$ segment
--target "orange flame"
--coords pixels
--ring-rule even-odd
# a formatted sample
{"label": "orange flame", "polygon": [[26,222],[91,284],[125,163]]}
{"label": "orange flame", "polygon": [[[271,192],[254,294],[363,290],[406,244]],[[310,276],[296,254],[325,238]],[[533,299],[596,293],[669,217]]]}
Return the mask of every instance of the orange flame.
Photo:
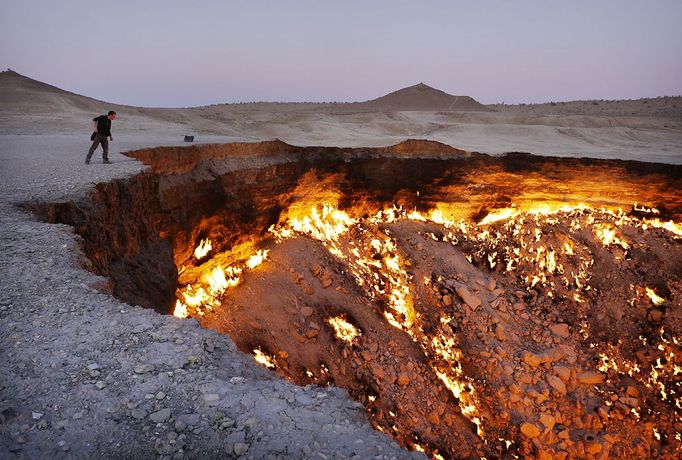
{"label": "orange flame", "polygon": [[195,250],[194,255],[197,260],[201,259],[207,255],[212,249],[212,243],[210,239],[207,238],[202,240]]}

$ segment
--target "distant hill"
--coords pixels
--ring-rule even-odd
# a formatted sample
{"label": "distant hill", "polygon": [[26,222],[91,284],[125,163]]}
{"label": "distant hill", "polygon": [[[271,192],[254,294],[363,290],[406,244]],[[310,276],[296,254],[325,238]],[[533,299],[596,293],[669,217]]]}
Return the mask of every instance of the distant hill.
{"label": "distant hill", "polygon": [[[65,110],[80,109],[86,111],[99,111],[109,108],[133,107],[108,103],[67,91],[8,70],[0,73],[0,110],[8,112],[39,113],[59,112]],[[412,111],[416,110],[431,111],[486,111],[491,110],[468,96],[454,96],[421,83],[416,85],[401,89],[370,101],[347,104],[321,104],[289,103],[277,104],[277,108],[287,110],[287,108],[298,110],[308,106],[313,109],[339,109],[367,111]],[[225,106],[260,106],[263,104],[219,104]]]}
{"label": "distant hill", "polygon": [[79,109],[85,111],[100,111],[107,107],[121,107],[91,98],[66,91],[57,87],[32,79],[13,71],[9,70],[0,72],[0,110],[7,112],[32,113],[53,113],[68,112]]}
{"label": "distant hill", "polygon": [[100,113],[110,109],[124,112],[128,115],[136,114],[170,122],[187,123],[191,120],[203,119],[210,125],[230,114],[267,111],[277,113],[305,112],[338,114],[358,112],[426,111],[445,112],[451,111],[464,112],[496,112],[529,116],[557,115],[562,116],[623,116],[668,117],[682,120],[682,97],[664,97],[633,100],[608,101],[599,100],[510,105],[499,104],[486,106],[467,96],[455,96],[421,83],[392,92],[384,96],[364,102],[346,103],[268,103],[218,104],[206,107],[167,109],[138,107],[109,103],[71,92],[30,78],[10,70],[0,72],[0,112],[19,114],[52,114],[56,116],[65,114]]}
{"label": "distant hill", "polygon": [[365,109],[375,109],[379,111],[393,110],[416,111],[490,111],[491,109],[481,104],[469,96],[455,96],[429,86],[423,83],[415,85],[398,90],[376,99],[356,104]]}
{"label": "distant hill", "polygon": [[583,116],[650,117],[661,117],[681,120],[682,116],[682,96],[662,96],[655,98],[645,98],[633,100],[588,100],[509,105],[503,104],[490,105],[489,107],[499,112],[532,115],[539,114],[561,116]]}

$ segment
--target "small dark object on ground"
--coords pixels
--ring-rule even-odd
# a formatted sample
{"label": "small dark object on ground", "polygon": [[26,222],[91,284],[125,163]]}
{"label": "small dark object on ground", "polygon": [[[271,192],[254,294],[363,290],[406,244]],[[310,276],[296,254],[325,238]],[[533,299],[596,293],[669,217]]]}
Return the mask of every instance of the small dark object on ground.
{"label": "small dark object on ground", "polygon": [[185,135],[184,137],[184,141],[187,142],[193,142],[194,140],[194,136]]}

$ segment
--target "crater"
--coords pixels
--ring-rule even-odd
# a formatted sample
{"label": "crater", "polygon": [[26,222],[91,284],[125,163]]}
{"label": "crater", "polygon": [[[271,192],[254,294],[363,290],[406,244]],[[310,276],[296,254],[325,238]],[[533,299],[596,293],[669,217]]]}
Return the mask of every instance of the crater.
{"label": "crater", "polygon": [[680,303],[682,263],[682,167],[638,162],[544,157],[515,152],[498,157],[466,152],[431,141],[410,141],[387,148],[298,147],[274,142],[146,149],[127,153],[149,165],[148,170],[128,179],[97,184],[89,198],[76,202],[25,204],[46,221],[72,225],[81,239],[87,268],[107,278],[106,290],[125,302],[182,318],[195,317],[203,326],[229,335],[239,349],[295,384],[339,385],[364,406],[372,425],[407,447],[437,458],[609,454],[673,455],[680,447]]}

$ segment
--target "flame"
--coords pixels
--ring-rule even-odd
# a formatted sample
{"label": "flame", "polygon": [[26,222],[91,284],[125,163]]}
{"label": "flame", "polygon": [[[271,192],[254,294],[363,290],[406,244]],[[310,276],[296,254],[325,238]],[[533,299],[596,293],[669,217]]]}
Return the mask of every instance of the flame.
{"label": "flame", "polygon": [[[593,232],[595,240],[606,248],[616,247],[616,257],[631,246],[623,238],[629,228],[659,228],[682,236],[682,226],[677,223],[633,216],[620,209],[594,209],[583,204],[543,203],[494,209],[478,223],[465,219],[453,204],[438,203],[428,211],[420,212],[393,205],[377,211],[340,210],[332,200],[295,206],[285,212],[280,222],[269,229],[279,242],[290,238],[307,237],[320,242],[332,256],[343,262],[344,268],[372,300],[379,300],[387,323],[405,332],[422,350],[433,373],[457,399],[461,413],[476,425],[479,435],[485,439],[483,420],[485,400],[476,389],[482,384],[464,373],[466,360],[447,316],[440,317],[440,327],[427,327],[414,307],[414,291],[423,284],[438,290],[442,279],[419,276],[418,280],[412,280],[410,252],[401,250],[391,232],[396,227],[388,225],[404,220],[441,225],[440,230],[426,229],[419,234],[434,240],[453,244],[468,243],[466,256],[470,263],[506,272],[546,296],[588,304],[593,289],[590,269],[595,263],[592,247],[584,243],[584,234]],[[624,358],[617,346],[591,345],[598,357],[597,369],[611,378],[623,374],[656,392],[657,397],[682,409],[678,382],[682,369],[679,364],[679,337],[665,338],[661,330],[661,340],[643,346],[654,346],[662,354],[655,364],[646,365]],[[268,259],[269,250],[257,252],[250,257],[234,257],[229,260],[242,260],[224,269],[209,260],[203,274],[178,292],[174,315],[180,318],[202,313],[220,304],[226,291],[242,282],[242,270],[252,270]],[[362,332],[341,314],[325,320],[340,341],[353,345]],[[256,361],[270,368],[275,366],[274,358],[257,349],[253,351]],[[644,288],[647,296],[656,306],[666,301],[650,288]],[[590,336],[590,323],[585,319],[578,330],[586,341]],[[642,287],[632,286],[632,302],[643,297]],[[640,407],[631,407],[633,417],[646,416]],[[658,212],[635,206],[635,210],[654,216]],[[307,371],[309,378],[316,381],[315,372]]]}
{"label": "flame", "polygon": [[201,240],[200,244],[195,248],[194,255],[197,260],[204,258],[212,249],[212,243],[210,239],[206,238],[206,239]]}
{"label": "flame", "polygon": [[612,226],[603,224],[595,226],[595,234],[606,248],[607,247],[612,245],[616,245],[620,246],[624,249],[628,249],[629,245],[624,241],[619,238],[616,234],[616,229]]}
{"label": "flame", "polygon": [[262,264],[268,257],[270,250],[260,250],[255,254],[253,255],[247,260],[245,265],[251,270]]}
{"label": "flame", "polygon": [[652,289],[648,287],[646,287],[646,294],[652,302],[653,304],[657,306],[663,304],[665,301],[665,299],[657,295],[655,291]]}
{"label": "flame", "polygon": [[514,208],[503,208],[490,213],[483,219],[479,223],[480,226],[490,224],[502,220],[506,220],[518,214],[520,212]]}
{"label": "flame", "polygon": [[275,368],[275,358],[264,353],[260,348],[253,349],[253,352],[255,361],[263,365],[268,368],[273,369]]}
{"label": "flame", "polygon": [[327,318],[326,322],[335,330],[336,337],[348,343],[353,343],[357,337],[361,336],[361,332],[352,324],[345,319],[345,317],[341,315],[342,316],[331,317]]}
{"label": "flame", "polygon": [[[657,218],[653,219],[643,219],[642,221],[645,225],[649,225],[655,228],[661,228],[666,230],[678,236],[682,236],[682,224],[676,223],[672,221],[663,221]],[[646,227],[643,228],[646,229]]]}
{"label": "flame", "polygon": [[184,304],[178,299],[177,298],[173,314],[174,316],[178,318],[183,319],[188,317],[188,313],[187,306]]}

